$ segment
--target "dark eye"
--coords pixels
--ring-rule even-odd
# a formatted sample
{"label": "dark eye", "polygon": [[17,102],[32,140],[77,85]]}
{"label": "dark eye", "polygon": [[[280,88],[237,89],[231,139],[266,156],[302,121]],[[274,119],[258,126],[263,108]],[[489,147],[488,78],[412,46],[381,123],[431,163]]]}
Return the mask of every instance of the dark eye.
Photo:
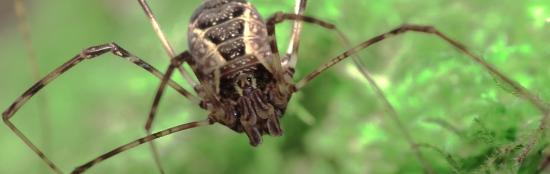
{"label": "dark eye", "polygon": [[249,77],[247,77],[246,81],[247,79],[247,83],[248,81],[249,83],[253,80]]}

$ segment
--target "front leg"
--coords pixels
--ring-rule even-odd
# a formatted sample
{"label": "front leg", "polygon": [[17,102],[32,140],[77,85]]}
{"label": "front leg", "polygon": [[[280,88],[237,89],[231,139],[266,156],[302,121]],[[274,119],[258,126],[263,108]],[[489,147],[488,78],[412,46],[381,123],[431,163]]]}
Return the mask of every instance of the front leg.
{"label": "front leg", "polygon": [[[32,150],[56,173],[62,173],[55,163],[52,161],[21,132],[10,120],[19,109],[33,96],[48,84],[59,76],[71,69],[75,66],[83,61],[95,58],[106,53],[111,53],[132,63],[144,69],[159,78],[163,78],[163,74],[146,62],[130,53],[114,43],[104,44],[90,47],[84,50],[73,58],[56,69],[37,82],[12,103],[2,114],[2,118],[5,124]],[[182,87],[173,81],[169,80],[167,83],[181,94],[183,95],[192,101],[198,101],[198,99],[192,95]]]}

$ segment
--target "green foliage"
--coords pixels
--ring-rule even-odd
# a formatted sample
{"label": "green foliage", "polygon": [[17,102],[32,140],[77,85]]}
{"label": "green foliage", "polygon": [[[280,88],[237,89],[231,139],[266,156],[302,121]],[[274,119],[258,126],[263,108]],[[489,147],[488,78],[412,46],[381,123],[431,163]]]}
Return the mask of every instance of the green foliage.
{"label": "green foliage", "polygon": [[[459,52],[434,36],[411,33],[381,43],[362,51],[360,55],[390,101],[428,164],[436,173],[535,173],[547,154],[548,137],[544,137],[534,144],[524,163],[518,164],[517,159],[534,137],[541,115],[530,103],[519,98],[510,87]],[[263,144],[256,148],[249,146],[245,134],[237,134],[220,125],[195,129],[157,140],[163,163],[168,173],[423,173],[424,169],[407,140],[388,114],[383,104],[349,59],[323,74],[293,97],[283,121],[284,137],[266,137]],[[550,3],[546,0],[465,0],[461,1],[429,0],[425,1],[409,0],[370,1],[360,0],[318,0],[309,2],[307,14],[335,24],[347,34],[355,44],[405,23],[433,25],[451,37],[456,39],[543,100],[550,101],[550,43]],[[123,60],[108,55],[81,64],[50,84],[36,96],[46,98],[51,118],[52,135],[46,153],[66,172],[120,145],[145,135],[143,128],[158,83],[157,79]],[[113,41],[162,70],[167,66],[169,60],[136,1],[84,1],[50,0],[32,2],[28,7],[34,45],[39,60],[41,75],[51,71],[88,46]],[[6,16],[1,22],[0,41],[0,107],[4,108],[35,82],[14,16]],[[306,24],[302,38],[296,81],[345,50],[334,32]],[[202,0],[165,0],[149,2],[176,51],[187,50],[186,32],[188,20],[194,9]],[[50,169],[5,126],[0,126],[0,173],[47,173]],[[207,114],[172,90],[167,90],[154,129],[159,130],[178,124],[204,118]],[[156,169],[147,146],[142,146],[101,163],[88,173],[155,173]],[[14,117],[14,123],[40,147],[44,147],[41,121],[36,99],[32,99]],[[277,11],[293,12],[294,0],[252,0],[264,18]],[[291,22],[276,27],[281,52],[286,48]],[[177,75],[174,80],[183,82]]]}

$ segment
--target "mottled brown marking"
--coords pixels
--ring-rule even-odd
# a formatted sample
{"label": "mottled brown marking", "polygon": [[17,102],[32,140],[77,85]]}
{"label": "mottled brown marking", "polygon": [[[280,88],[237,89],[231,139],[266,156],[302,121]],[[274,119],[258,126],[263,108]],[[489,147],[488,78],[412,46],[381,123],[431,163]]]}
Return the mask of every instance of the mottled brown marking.
{"label": "mottled brown marking", "polygon": [[27,91],[22,95],[27,96],[28,96],[33,94],[37,92],[44,87],[45,84],[41,81],[39,82],[34,85]]}
{"label": "mottled brown marking", "polygon": [[214,43],[215,44],[219,44],[228,40],[234,39],[235,38],[242,37],[244,33],[244,25],[245,21],[241,19],[237,19],[239,20],[233,20],[223,24],[218,25],[208,29],[205,34],[207,39]]}
{"label": "mottled brown marking", "polygon": [[222,23],[234,18],[240,17],[244,12],[245,10],[242,5],[247,2],[243,1],[239,1],[217,0],[212,0],[206,1],[194,12],[190,20],[197,21],[197,25],[199,29],[205,29]]}
{"label": "mottled brown marking", "polygon": [[224,43],[219,45],[217,50],[225,60],[229,61],[245,55],[245,44],[242,38],[238,38],[240,39],[235,39]]}
{"label": "mottled brown marking", "polygon": [[[193,60],[189,62],[201,82],[204,82],[204,87],[201,91],[205,97],[203,103],[208,103],[214,106],[203,106],[211,111],[210,118],[238,132],[245,132],[249,137],[251,145],[255,146],[260,143],[262,134],[268,134],[281,135],[281,131],[277,121],[268,121],[277,120],[284,112],[290,94],[279,94],[275,95],[271,93],[280,93],[278,83],[269,70],[277,66],[280,62],[272,60],[268,34],[266,27],[255,7],[248,3],[232,1],[205,1],[203,5],[197,9],[192,18],[189,27],[188,39]],[[234,8],[243,11],[231,16],[227,8]],[[275,100],[284,102],[275,104],[268,100],[269,96],[277,96]]]}

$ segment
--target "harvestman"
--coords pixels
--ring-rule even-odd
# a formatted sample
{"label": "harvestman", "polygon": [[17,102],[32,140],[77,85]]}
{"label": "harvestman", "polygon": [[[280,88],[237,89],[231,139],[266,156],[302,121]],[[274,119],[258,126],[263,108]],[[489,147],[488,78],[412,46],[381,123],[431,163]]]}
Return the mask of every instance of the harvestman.
{"label": "harvestman", "polygon": [[[411,31],[435,35],[459,50],[501,80],[512,87],[517,94],[537,107],[544,115],[544,121],[548,114],[548,108],[524,88],[475,55],[460,43],[448,37],[432,26],[406,24],[372,38],[355,46],[339,55],[307,75],[296,83],[293,82],[294,69],[297,62],[297,53],[302,22],[313,24],[336,32],[345,43],[349,43],[342,33],[332,24],[316,18],[303,15],[306,5],[306,0],[297,1],[295,13],[275,13],[264,22],[253,5],[243,0],[205,0],[194,13],[189,24],[188,38],[190,50],[176,55],[165,37],[145,0],[138,0],[171,59],[171,63],[164,74],[149,64],[124,49],[115,43],[110,43],[89,47],[36,83],[3,112],[3,122],[20,138],[56,173],[62,173],[60,169],[33,144],[10,120],[16,111],[37,92],[53,80],[82,61],[93,58],[109,52],[135,64],[161,79],[160,85],[154,99],[145,128],[148,135],[112,150],[76,168],[72,173],[81,173],[102,161],[139,145],[170,134],[191,128],[218,123],[222,124],[237,132],[246,134],[252,146],[256,146],[261,143],[263,135],[281,136],[283,132],[279,122],[293,93],[298,91],[321,73],[345,59],[368,47],[385,39]],[[151,134],[151,128],[158,105],[166,85],[172,87],[185,97],[210,113],[207,119],[179,125]],[[275,36],[275,25],[287,20],[295,21],[288,52],[284,57],[280,57]],[[390,109],[390,114],[397,120],[397,114],[376,85],[359,59],[353,59],[365,77],[369,80],[380,97]],[[176,68],[194,89],[196,96],[191,93],[170,79]],[[182,63],[188,63],[192,68],[195,76],[199,79],[198,84],[184,69]],[[154,153],[157,165],[163,173],[154,144],[150,143]],[[403,131],[409,142],[413,142],[409,134]],[[419,160],[423,161],[421,155],[417,153]],[[426,172],[431,173],[429,167]]]}

